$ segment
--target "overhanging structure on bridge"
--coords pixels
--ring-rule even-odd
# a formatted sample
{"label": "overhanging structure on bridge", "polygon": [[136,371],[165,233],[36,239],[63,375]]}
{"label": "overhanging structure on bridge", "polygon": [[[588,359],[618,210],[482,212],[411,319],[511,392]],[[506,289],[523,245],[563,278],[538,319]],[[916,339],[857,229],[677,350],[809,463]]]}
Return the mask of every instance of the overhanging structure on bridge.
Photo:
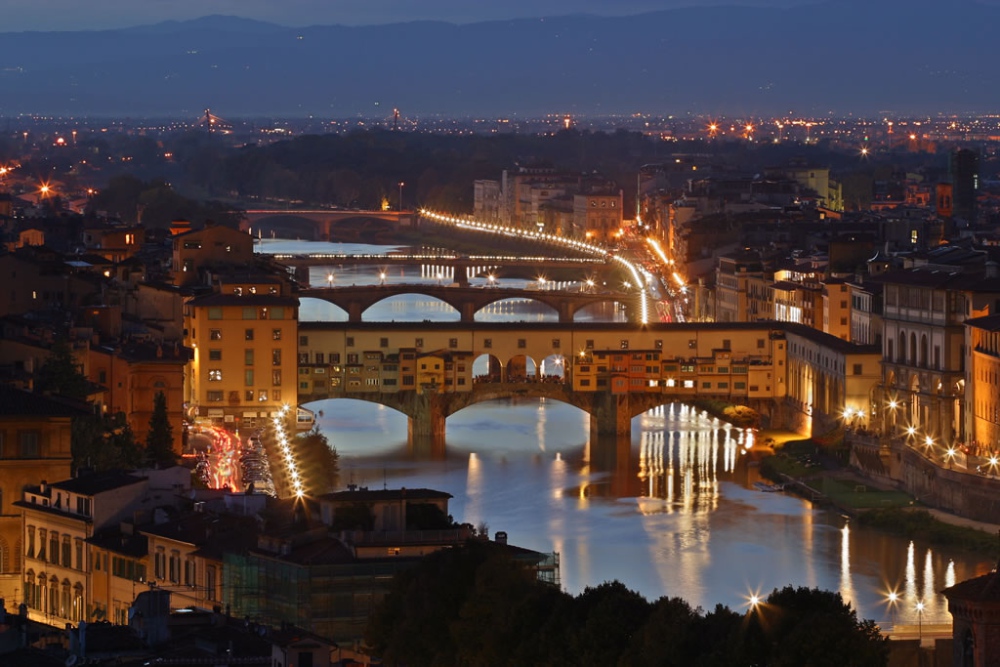
{"label": "overhanging structure on bridge", "polygon": [[[411,445],[432,450],[443,446],[446,417],[476,402],[507,397],[545,397],[575,405],[591,414],[591,434],[625,436],[630,433],[632,418],[653,407],[669,402],[708,399],[750,407],[772,423],[805,420],[804,429],[831,427],[846,408],[871,415],[879,379],[880,350],[854,345],[807,327],[775,322],[723,324],[660,324],[637,327],[633,324],[360,323],[301,323],[299,331],[299,401],[329,398],[352,398],[382,403],[408,415]],[[478,359],[484,372],[473,371]]]}

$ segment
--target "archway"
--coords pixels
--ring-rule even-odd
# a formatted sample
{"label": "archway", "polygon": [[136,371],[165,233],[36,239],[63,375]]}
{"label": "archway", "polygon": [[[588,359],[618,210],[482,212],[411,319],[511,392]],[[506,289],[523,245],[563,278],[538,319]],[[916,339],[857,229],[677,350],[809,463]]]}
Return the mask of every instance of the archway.
{"label": "archway", "polygon": [[917,365],[917,341],[915,333],[910,332],[909,345],[910,358],[909,365],[913,366]]}
{"label": "archway", "polygon": [[910,394],[908,407],[909,413],[909,425],[913,427],[919,427],[923,422],[920,407],[920,382],[919,375],[915,374],[910,378],[909,390]]}
{"label": "archway", "polygon": [[927,367],[928,359],[928,340],[926,334],[922,334],[920,342],[919,365],[925,368]]}
{"label": "archway", "polygon": [[628,315],[624,306],[620,302],[608,300],[608,301],[588,304],[579,309],[574,313],[573,322],[584,322],[615,323],[628,321]]}
{"label": "archway", "polygon": [[896,360],[900,363],[906,363],[906,336],[905,332],[900,331],[899,335],[898,356]]}
{"label": "archway", "polygon": [[325,322],[346,322],[349,320],[348,313],[342,308],[325,300],[307,297],[300,298],[299,321],[304,322],[314,321]]}
{"label": "archway", "polygon": [[540,377],[541,381],[562,383],[566,378],[566,360],[563,355],[553,354],[543,359],[540,366]]}
{"label": "archway", "polygon": [[530,382],[535,382],[538,378],[537,366],[534,360],[530,357],[526,355],[516,355],[509,360],[506,365],[505,381],[509,383]]}
{"label": "archway", "polygon": [[474,382],[479,382],[498,383],[502,381],[504,368],[499,359],[493,355],[486,354],[478,356],[474,361],[472,365]]}
{"label": "archway", "polygon": [[509,298],[495,301],[479,309],[474,316],[474,321],[495,323],[506,322],[513,322],[554,323],[559,321],[558,310],[548,305],[530,298]]}
{"label": "archway", "polygon": [[377,302],[363,311],[361,318],[363,322],[459,322],[462,314],[455,308],[441,299],[416,293],[392,295]]}

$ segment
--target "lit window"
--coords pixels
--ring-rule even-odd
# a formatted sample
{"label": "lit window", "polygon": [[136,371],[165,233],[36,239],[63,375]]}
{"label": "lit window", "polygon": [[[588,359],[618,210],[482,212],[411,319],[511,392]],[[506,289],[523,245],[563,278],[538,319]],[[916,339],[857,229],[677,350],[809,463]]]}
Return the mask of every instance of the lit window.
{"label": "lit window", "polygon": [[218,381],[222,381],[222,369],[210,369],[208,379],[213,382]]}

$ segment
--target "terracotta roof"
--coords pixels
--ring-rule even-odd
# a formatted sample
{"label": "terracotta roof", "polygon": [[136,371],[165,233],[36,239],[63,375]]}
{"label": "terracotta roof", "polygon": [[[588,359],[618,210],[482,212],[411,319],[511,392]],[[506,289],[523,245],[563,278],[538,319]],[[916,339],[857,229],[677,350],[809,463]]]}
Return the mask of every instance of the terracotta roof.
{"label": "terracotta roof", "polygon": [[220,294],[216,293],[195,298],[189,301],[188,305],[200,307],[221,306],[272,307],[278,306],[295,307],[299,306],[299,299],[294,297],[275,295],[245,295],[239,296],[231,294]]}
{"label": "terracotta roof", "polygon": [[1000,573],[996,569],[991,573],[960,582],[942,592],[949,600],[953,599],[971,602],[982,602],[995,603],[1000,602]]}
{"label": "terracotta roof", "polygon": [[24,417],[28,416],[47,417],[77,417],[92,414],[87,408],[86,404],[78,403],[73,401],[20,390],[3,383],[0,387],[0,417]]}

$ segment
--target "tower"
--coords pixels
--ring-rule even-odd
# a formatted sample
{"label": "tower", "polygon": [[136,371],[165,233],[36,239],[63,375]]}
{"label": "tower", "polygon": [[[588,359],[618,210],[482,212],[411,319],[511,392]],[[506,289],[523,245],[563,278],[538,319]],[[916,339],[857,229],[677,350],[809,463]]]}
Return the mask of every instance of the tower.
{"label": "tower", "polygon": [[979,184],[979,155],[977,151],[966,149],[960,149],[951,154],[949,165],[953,191],[953,202],[954,216],[963,219],[972,224],[976,223],[976,202]]}

